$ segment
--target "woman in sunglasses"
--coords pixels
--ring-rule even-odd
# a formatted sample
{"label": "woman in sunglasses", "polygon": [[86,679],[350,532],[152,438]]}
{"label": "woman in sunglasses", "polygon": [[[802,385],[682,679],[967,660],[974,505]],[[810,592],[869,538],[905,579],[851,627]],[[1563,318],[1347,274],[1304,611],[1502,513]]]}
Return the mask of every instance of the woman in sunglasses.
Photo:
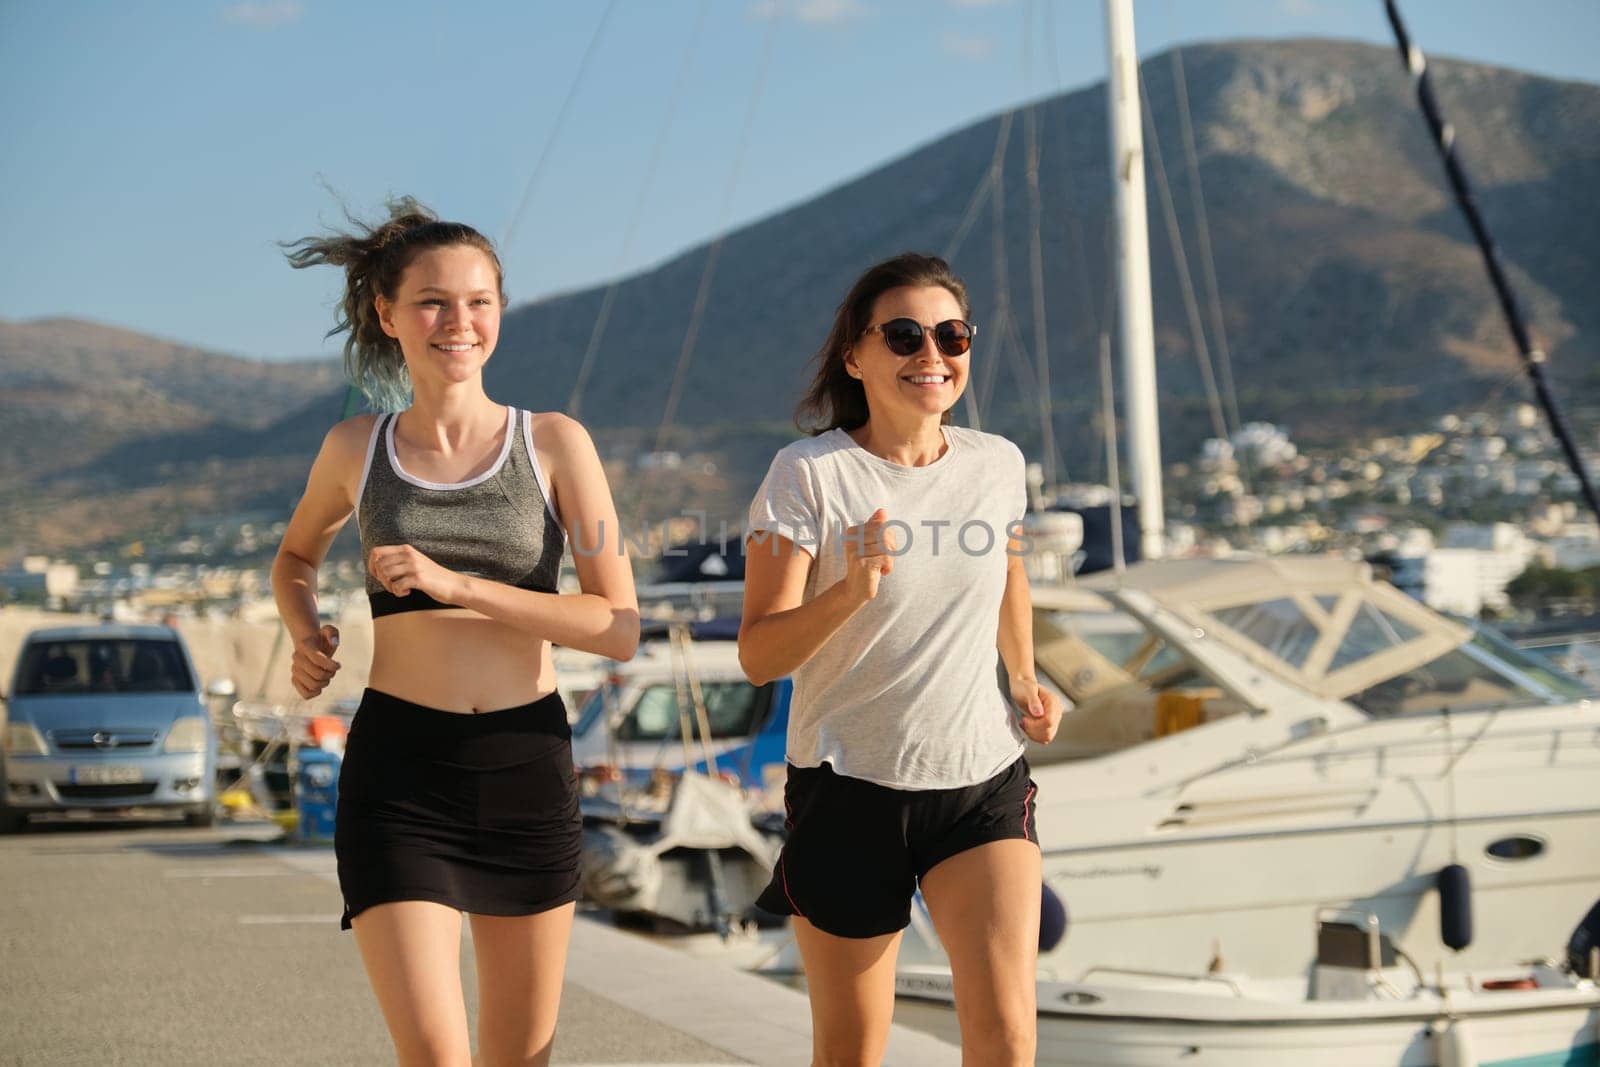
{"label": "woman in sunglasses", "polygon": [[[800,411],[814,435],[780,450],[751,507],[740,659],[752,682],[794,675],[787,748],[788,839],[760,907],[792,916],[812,1004],[815,1064],[876,1063],[884,1053],[893,1008],[895,960],[914,892],[919,886],[952,967],[965,1063],[1032,1064],[1041,864],[1034,824],[1034,789],[1023,754],[1025,737],[1047,744],[1060,722],[1061,704],[1035,680],[1029,590],[1022,567],[1025,466],[1021,452],[1004,438],[950,425],[949,413],[968,384],[973,338],[965,287],[938,258],[907,253],[868,269],[841,303]],[[1009,701],[997,684],[997,653],[1008,677]]]}
{"label": "woman in sunglasses", "polygon": [[[494,402],[484,392],[483,369],[497,342],[504,299],[501,264],[490,242],[470,226],[443,221],[410,199],[391,203],[389,220],[361,232],[305,238],[290,247],[293,266],[343,266],[347,280],[337,330],[346,331],[346,370],[381,412],[345,420],[329,430],[272,567],[277,608],[292,638],[291,681],[302,699],[316,698],[337,672],[337,630],[319,623],[317,571],[338,531],[353,514],[359,527],[373,621],[373,660],[341,769],[334,847],[345,914],[402,1064],[467,1064],[472,1058],[459,965],[462,913],[470,915],[478,980],[478,1062],[548,1064],[579,883],[582,832],[565,709],[556,689],[551,642],[623,660],[632,657],[640,633],[635,593],[606,479],[589,435],[563,414],[523,412]],[[579,594],[558,594],[556,582],[569,531],[576,539]]]}

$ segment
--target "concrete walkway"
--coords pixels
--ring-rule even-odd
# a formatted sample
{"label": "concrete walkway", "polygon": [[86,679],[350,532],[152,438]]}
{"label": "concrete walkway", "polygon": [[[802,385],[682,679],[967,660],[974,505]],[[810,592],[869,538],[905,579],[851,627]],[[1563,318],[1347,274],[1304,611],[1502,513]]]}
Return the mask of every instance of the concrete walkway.
{"label": "concrete walkway", "polygon": [[[0,839],[0,1002],[0,1064],[342,1064],[392,1064],[392,1050],[350,936],[338,930],[339,899],[330,849],[288,847],[270,842],[277,828],[242,824],[205,832],[154,824],[137,828],[65,825]],[[805,995],[793,989],[592,921],[578,921],[574,932],[553,1059],[564,1067],[739,1064],[803,1067],[810,1062],[810,1017]],[[896,1027],[885,1063],[894,1067],[956,1067],[960,1051],[919,1032]],[[470,1017],[477,1006],[470,937],[463,937],[463,979]]]}

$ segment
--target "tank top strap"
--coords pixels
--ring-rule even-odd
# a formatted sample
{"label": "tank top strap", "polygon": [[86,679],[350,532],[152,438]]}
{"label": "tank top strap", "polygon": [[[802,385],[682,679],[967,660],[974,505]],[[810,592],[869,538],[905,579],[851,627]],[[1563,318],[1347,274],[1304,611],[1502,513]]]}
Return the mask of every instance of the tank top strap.
{"label": "tank top strap", "polygon": [[555,509],[550,484],[542,467],[539,462],[533,440],[532,411],[519,411],[519,421],[525,450],[531,469],[550,519],[565,539],[566,531]]}
{"label": "tank top strap", "polygon": [[369,438],[362,469],[362,473],[355,499],[355,510],[359,512],[371,473],[373,463],[384,429],[386,421],[393,418],[393,414],[380,414],[375,421]]}

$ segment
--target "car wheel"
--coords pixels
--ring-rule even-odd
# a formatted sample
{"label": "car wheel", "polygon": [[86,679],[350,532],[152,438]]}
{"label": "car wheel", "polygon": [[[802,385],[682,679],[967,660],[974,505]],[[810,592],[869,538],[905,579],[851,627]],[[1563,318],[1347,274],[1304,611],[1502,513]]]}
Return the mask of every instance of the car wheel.
{"label": "car wheel", "polygon": [[199,807],[191,809],[185,813],[184,819],[187,826],[201,828],[213,826],[216,820],[215,808],[208,803]]}
{"label": "car wheel", "polygon": [[24,832],[28,825],[28,818],[26,813],[21,811],[0,809],[0,834],[16,834]]}

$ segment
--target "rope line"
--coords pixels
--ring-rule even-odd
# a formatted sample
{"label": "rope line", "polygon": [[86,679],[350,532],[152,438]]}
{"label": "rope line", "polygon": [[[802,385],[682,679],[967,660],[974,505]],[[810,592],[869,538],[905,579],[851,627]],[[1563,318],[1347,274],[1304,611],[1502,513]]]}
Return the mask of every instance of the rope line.
{"label": "rope line", "polygon": [[1190,190],[1196,237],[1200,252],[1201,276],[1206,292],[1213,339],[1216,343],[1223,396],[1232,430],[1236,432],[1242,424],[1239,412],[1231,362],[1231,353],[1223,318],[1202,184],[1186,86],[1186,80],[1180,48],[1174,48],[1171,53],[1175,89],[1186,163],[1191,177]]}
{"label": "rope line", "polygon": [[1546,353],[1533,345],[1519,305],[1503,267],[1499,251],[1482,218],[1472,190],[1456,152],[1454,130],[1443,118],[1422,51],[1411,42],[1395,0],[1385,0],[1385,8],[1404,64],[1413,78],[1420,106],[1458,204],[1476,240],[1520,360],[1590,509],[1600,518],[1600,500],[1545,375]]}
{"label": "rope line", "polygon": [[502,255],[510,248],[517,229],[548,162],[553,148],[565,124],[574,100],[616,5],[616,0],[609,0],[585,51],[573,80],[564,99],[553,126],[499,244]]}
{"label": "rope line", "polygon": [[1165,225],[1170,243],[1197,360],[1201,369],[1215,437],[1226,440],[1229,435],[1223,414],[1221,401],[1199,312],[1186,254],[1163,162],[1159,139],[1150,109],[1150,99],[1141,70],[1139,77],[1140,89],[1144,102],[1141,111],[1150,160],[1153,165]]}
{"label": "rope line", "polygon": [[580,414],[581,398],[598,352],[622,278],[622,273],[630,257],[670,130],[679,107],[703,28],[709,0],[701,0],[683,59],[670,96],[664,120],[648,158],[642,183],[632,216],[628,224],[611,282],[607,287],[567,405],[567,414],[576,419]]}
{"label": "rope line", "polygon": [[714,275],[727,236],[726,224],[757,109],[769,72],[778,22],[778,14],[775,10],[769,17],[756,80],[738,139],[734,161],[724,193],[717,229],[717,236],[710,247],[693,308],[667,398],[657,436],[656,451],[664,450],[667,435],[672,425],[707,304]]}

